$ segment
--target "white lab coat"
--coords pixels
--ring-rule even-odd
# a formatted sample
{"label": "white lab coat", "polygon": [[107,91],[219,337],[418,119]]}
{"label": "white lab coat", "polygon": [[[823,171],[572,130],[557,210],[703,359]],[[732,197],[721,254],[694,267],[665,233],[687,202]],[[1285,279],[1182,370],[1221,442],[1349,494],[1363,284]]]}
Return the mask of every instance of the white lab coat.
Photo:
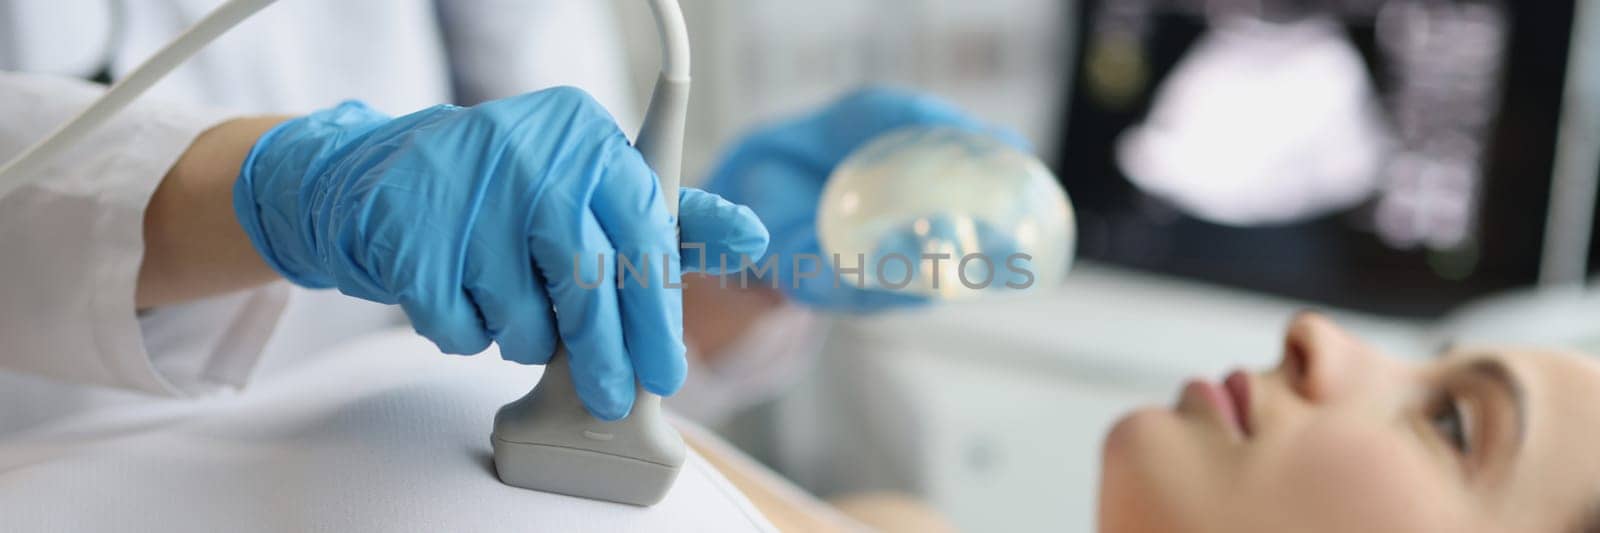
{"label": "white lab coat", "polygon": [[[386,444],[441,436],[391,431],[419,426],[402,422],[442,416],[472,420],[445,440],[470,436],[483,450],[493,406],[511,399],[538,374],[489,359],[467,363],[437,355],[387,368],[384,355],[331,347],[403,322],[394,310],[328,293],[291,289],[285,283],[138,314],[132,298],[141,255],[143,210],[161,177],[198,133],[225,118],[255,113],[300,113],[357,97],[395,115],[450,100],[470,103],[560,84],[585,87],[631,130],[638,114],[627,84],[610,3],[585,0],[281,0],[201,52],[126,112],[50,166],[49,177],[0,199],[0,475],[0,530],[154,528],[170,530],[376,528],[414,523],[426,529],[456,529],[439,510],[473,508],[460,491],[493,500],[482,512],[508,512],[566,504],[499,485],[479,464],[467,471],[417,465],[414,447],[377,445],[338,430],[348,419],[321,419],[316,414],[344,412],[426,383],[438,390],[403,401],[416,413],[385,411],[363,423]],[[0,159],[9,159],[95,98],[99,88],[76,80],[106,69],[114,76],[125,73],[221,0],[116,1],[14,0],[0,3],[0,71],[0,83]],[[752,357],[734,358],[757,383],[769,383],[794,369],[793,359],[769,356],[806,350],[805,314],[789,310],[756,332],[782,347],[762,351],[760,339],[744,342]],[[696,458],[691,464],[704,482],[679,483],[681,507],[656,519],[719,506],[749,510],[742,497]],[[281,497],[245,513],[232,500],[329,483],[315,503]],[[339,470],[349,461],[374,461],[390,473],[374,497],[363,496],[361,474]],[[698,404],[725,404],[739,387],[713,387],[717,372],[700,369],[690,383],[715,392]],[[235,485],[240,477],[270,475],[285,467],[304,470],[277,483]],[[733,521],[691,523],[765,527],[758,514],[722,514]],[[308,367],[344,374],[336,378],[308,379]],[[449,489],[433,494],[429,479],[455,480]],[[471,521],[522,530],[529,522]],[[74,509],[107,501],[86,494],[117,500],[99,511]],[[395,495],[433,495],[409,506]],[[248,422],[258,418],[280,421],[269,430]],[[217,508],[199,513],[172,499]],[[256,521],[234,525],[218,521],[231,516]],[[173,493],[140,491],[157,485]],[[497,380],[499,388],[472,384]]]}

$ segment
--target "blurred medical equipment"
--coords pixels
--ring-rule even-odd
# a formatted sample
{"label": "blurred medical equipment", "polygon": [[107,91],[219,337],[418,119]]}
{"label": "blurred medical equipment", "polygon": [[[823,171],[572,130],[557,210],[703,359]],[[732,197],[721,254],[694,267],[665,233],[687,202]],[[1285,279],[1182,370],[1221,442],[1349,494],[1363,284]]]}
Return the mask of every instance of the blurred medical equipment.
{"label": "blurred medical equipment", "polygon": [[1081,258],[1371,312],[1430,317],[1487,294],[1543,282],[1573,282],[1595,272],[1584,267],[1600,250],[1590,243],[1596,153],[1600,144],[1589,141],[1596,91],[1583,91],[1592,47],[1581,46],[1581,3],[1568,0],[1534,3],[1493,0],[1268,0],[1257,2],[1213,2],[1193,0],[1084,0],[1074,23],[1080,30],[1078,73],[1065,93],[1071,100],[1055,170],[1071,193],[1078,213]]}
{"label": "blurred medical equipment", "polygon": [[[847,270],[836,274],[833,260],[820,248],[818,210],[829,175],[854,152],[883,134],[909,127],[945,127],[969,131],[1021,149],[1028,143],[1011,130],[980,122],[949,103],[928,94],[879,87],[851,92],[820,110],[775,123],[743,137],[711,175],[705,189],[751,209],[771,232],[768,259],[745,270],[781,291],[791,300],[813,310],[859,314],[924,305],[931,300],[910,290],[883,291],[866,289]],[[839,257],[839,269],[855,269],[856,257]],[[943,192],[919,185],[906,189],[932,195]],[[905,247],[916,243],[903,240],[897,250],[913,256],[916,251]],[[913,266],[900,262],[885,267],[910,270]],[[862,269],[863,278],[877,269],[870,263]],[[882,198],[883,202],[899,201],[894,198]]]}
{"label": "blurred medical equipment", "polygon": [[[1069,267],[1076,236],[1071,205],[1052,172],[1031,155],[984,132],[948,127],[912,127],[884,133],[853,153],[833,173],[823,191],[818,214],[820,245],[828,259],[853,270],[855,282],[879,290],[906,290],[931,299],[965,299],[1003,290],[1049,289],[1057,286]],[[852,278],[841,268],[837,272],[847,283]]]}
{"label": "blurred medical equipment", "polygon": [[1208,222],[1233,226],[1294,223],[1352,207],[1376,193],[1380,163],[1391,141],[1358,51],[1343,36],[1338,22],[1321,16],[1283,24],[1241,17],[1218,21],[1201,37],[1155,93],[1146,121],[1124,131],[1117,145],[1117,162],[1132,183]]}
{"label": "blurred medical equipment", "polygon": [[[563,353],[551,358],[557,370],[527,395],[498,413],[493,437],[496,465],[504,482],[527,488],[641,505],[657,503],[670,488],[685,458],[683,441],[661,418],[659,397],[640,389],[631,416],[616,422],[601,422],[587,412],[578,398]],[[91,107],[0,168],[0,196],[45,174],[41,171],[62,149],[77,143],[202,47],[275,0],[229,0],[194,25],[112,87]],[[688,38],[684,21],[675,0],[649,0],[663,47],[662,69],[636,145],[659,176],[667,207],[676,216],[679,174],[689,85]]]}

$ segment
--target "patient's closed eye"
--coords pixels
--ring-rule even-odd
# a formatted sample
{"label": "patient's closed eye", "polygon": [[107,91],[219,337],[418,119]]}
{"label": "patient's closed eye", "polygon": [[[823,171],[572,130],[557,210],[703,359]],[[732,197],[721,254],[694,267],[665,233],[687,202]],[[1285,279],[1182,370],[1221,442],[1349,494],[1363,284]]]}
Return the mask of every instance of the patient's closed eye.
{"label": "patient's closed eye", "polygon": [[1429,430],[1444,445],[1450,447],[1469,474],[1496,465],[1502,466],[1513,459],[1522,436],[1525,417],[1521,382],[1503,361],[1485,354],[1472,357],[1450,356],[1450,370],[1428,399],[1422,414]]}
{"label": "patient's closed eye", "polygon": [[1470,439],[1467,434],[1466,423],[1459,402],[1454,394],[1446,392],[1433,402],[1434,406],[1430,408],[1429,422],[1436,433],[1460,455],[1465,456],[1471,453]]}

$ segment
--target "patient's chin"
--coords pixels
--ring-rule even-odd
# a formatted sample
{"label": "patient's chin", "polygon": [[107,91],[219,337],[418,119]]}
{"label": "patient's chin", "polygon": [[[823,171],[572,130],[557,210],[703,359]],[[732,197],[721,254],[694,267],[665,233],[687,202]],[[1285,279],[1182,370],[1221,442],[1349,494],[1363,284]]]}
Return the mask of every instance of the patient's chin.
{"label": "patient's chin", "polygon": [[1130,533],[1183,531],[1184,525],[1166,504],[1160,492],[1151,490],[1150,479],[1143,474],[1139,465],[1119,464],[1108,460],[1104,463],[1100,481],[1097,522],[1099,533]]}
{"label": "patient's chin", "polygon": [[1140,449],[1149,445],[1149,439],[1155,438],[1161,433],[1170,431],[1167,427],[1176,422],[1173,412],[1167,409],[1152,407],[1138,410],[1128,414],[1117,421],[1107,435],[1103,443],[1102,455],[1105,463],[1128,460],[1128,455],[1140,453]]}
{"label": "patient's chin", "polygon": [[1182,434],[1182,421],[1169,409],[1150,408],[1133,412],[1120,419],[1109,432],[1103,444],[1099,498],[1098,528],[1101,533],[1132,533],[1150,531],[1187,531],[1192,525],[1180,520],[1182,503],[1172,499],[1182,493],[1169,485],[1168,475],[1186,470],[1180,466],[1182,459],[1174,448]]}

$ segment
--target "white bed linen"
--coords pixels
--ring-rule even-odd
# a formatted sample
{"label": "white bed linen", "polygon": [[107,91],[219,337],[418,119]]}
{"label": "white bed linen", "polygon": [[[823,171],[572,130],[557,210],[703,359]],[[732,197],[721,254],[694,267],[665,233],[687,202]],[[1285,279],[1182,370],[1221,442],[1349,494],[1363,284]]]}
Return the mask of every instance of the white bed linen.
{"label": "white bed linen", "polygon": [[510,488],[493,475],[488,438],[494,409],[522,394],[537,381],[541,369],[501,361],[494,351],[470,358],[440,355],[432,345],[408,331],[389,331],[348,342],[288,368],[258,377],[244,392],[195,400],[136,396],[0,437],[0,531],[767,531],[774,530],[745,497],[697,454],[692,454],[676,486],[661,504],[647,509]]}

